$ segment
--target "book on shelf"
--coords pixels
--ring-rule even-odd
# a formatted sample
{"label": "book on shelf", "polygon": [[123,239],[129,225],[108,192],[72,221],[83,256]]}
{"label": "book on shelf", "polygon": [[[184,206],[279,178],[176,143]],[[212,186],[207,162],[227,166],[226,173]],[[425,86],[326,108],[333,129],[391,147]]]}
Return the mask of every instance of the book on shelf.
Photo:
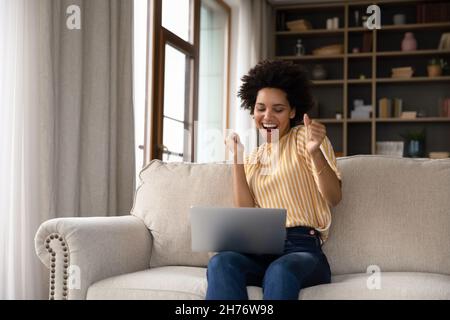
{"label": "book on shelf", "polygon": [[362,52],[371,52],[372,50],[372,33],[370,32],[364,32],[363,37]]}
{"label": "book on shelf", "polygon": [[391,116],[391,99],[385,98],[381,98],[379,102],[378,103],[378,117],[381,118],[390,118]]}
{"label": "book on shelf", "polygon": [[450,156],[450,152],[429,152],[429,158],[432,159],[440,159],[449,158]]}
{"label": "book on shelf", "polygon": [[394,98],[393,101],[393,109],[394,117],[399,118],[401,116],[403,104],[403,100],[399,98]]}
{"label": "book on shelf", "polygon": [[285,31],[287,30],[285,16],[284,12],[280,12],[277,14],[276,25],[276,30],[279,31]]}
{"label": "book on shelf", "polygon": [[416,19],[417,23],[443,22],[447,22],[450,21],[450,3],[446,2],[435,3],[429,2],[431,3],[425,3],[417,4],[416,9]]}
{"label": "book on shelf", "polygon": [[379,101],[379,118],[390,118],[391,116],[391,100],[387,98],[381,98]]}
{"label": "book on shelf", "polygon": [[445,98],[442,102],[440,116],[443,117],[449,117],[450,119],[450,98]]}

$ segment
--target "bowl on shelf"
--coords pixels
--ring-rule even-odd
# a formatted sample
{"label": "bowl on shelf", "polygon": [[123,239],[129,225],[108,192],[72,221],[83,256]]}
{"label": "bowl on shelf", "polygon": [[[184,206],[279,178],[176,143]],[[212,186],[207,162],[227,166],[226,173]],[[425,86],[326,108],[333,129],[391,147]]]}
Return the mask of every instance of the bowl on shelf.
{"label": "bowl on shelf", "polygon": [[318,48],[313,50],[312,53],[314,55],[333,55],[342,54],[343,52],[343,45],[341,44],[332,44],[334,45],[329,45]]}
{"label": "bowl on shelf", "polygon": [[393,17],[393,24],[396,25],[401,25],[406,23],[406,15],[404,14],[394,14]]}
{"label": "bowl on shelf", "polygon": [[290,31],[303,31],[312,29],[311,23],[309,21],[302,19],[298,20],[296,20],[290,21],[286,23],[287,27]]}

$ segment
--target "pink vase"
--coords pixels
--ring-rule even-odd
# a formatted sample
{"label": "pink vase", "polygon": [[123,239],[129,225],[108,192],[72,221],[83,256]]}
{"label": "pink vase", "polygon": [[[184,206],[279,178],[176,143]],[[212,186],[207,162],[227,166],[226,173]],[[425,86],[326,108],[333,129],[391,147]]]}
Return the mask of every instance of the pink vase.
{"label": "pink vase", "polygon": [[417,49],[417,42],[412,32],[406,32],[402,41],[401,45],[402,51],[413,51]]}

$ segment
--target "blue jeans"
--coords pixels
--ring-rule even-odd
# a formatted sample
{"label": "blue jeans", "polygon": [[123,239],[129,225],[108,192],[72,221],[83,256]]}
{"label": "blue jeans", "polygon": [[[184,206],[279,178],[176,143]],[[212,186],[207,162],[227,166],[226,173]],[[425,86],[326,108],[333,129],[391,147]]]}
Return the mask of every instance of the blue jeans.
{"label": "blue jeans", "polygon": [[331,282],[331,273],[327,259],[321,248],[319,233],[311,227],[294,227],[286,229],[287,233],[283,255],[258,255],[246,254],[230,251],[221,252],[212,257],[208,263],[207,274],[208,286],[206,296],[206,300],[248,300],[247,286],[261,286],[263,290],[263,299],[268,300],[297,300],[301,289],[312,286]]}

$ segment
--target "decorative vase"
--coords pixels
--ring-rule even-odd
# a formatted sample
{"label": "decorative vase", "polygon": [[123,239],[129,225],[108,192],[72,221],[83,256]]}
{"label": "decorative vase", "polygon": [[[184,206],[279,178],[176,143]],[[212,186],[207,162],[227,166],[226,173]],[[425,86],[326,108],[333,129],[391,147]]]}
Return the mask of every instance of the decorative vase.
{"label": "decorative vase", "polygon": [[323,80],[327,78],[327,72],[323,65],[318,64],[316,65],[315,65],[312,71],[312,78],[315,80]]}
{"label": "decorative vase", "polygon": [[407,157],[417,158],[418,157],[423,157],[425,154],[425,142],[422,140],[416,140],[412,139],[408,141],[407,142],[406,146],[407,146],[406,152],[407,150]]}
{"label": "decorative vase", "polygon": [[414,34],[411,32],[406,32],[402,41],[401,46],[402,51],[413,51],[417,49],[417,42],[415,38],[414,39]]}
{"label": "decorative vase", "polygon": [[440,65],[428,65],[427,67],[428,77],[438,77],[442,75],[442,69]]}

